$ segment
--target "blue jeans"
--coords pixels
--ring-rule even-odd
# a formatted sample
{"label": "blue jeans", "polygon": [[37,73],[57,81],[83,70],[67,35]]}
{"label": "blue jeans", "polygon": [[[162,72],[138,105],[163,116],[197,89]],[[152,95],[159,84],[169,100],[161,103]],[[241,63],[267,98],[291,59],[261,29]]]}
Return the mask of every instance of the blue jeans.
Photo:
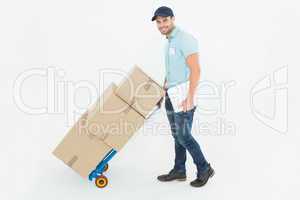
{"label": "blue jeans", "polygon": [[171,102],[169,97],[166,92],[165,106],[167,114],[168,119],[170,124],[172,135],[174,139],[175,145],[175,164],[173,169],[179,172],[186,172],[185,164],[186,160],[186,150],[192,155],[193,161],[197,168],[197,176],[204,172],[208,169],[208,163],[205,158],[198,143],[194,138],[191,133],[194,111],[195,113],[196,106],[189,110],[185,112],[179,112],[175,113]]}

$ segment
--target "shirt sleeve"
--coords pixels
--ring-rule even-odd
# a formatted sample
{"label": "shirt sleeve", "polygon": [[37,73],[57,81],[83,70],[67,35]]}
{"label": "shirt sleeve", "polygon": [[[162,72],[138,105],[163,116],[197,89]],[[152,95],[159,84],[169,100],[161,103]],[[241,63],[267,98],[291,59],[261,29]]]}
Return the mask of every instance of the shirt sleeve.
{"label": "shirt sleeve", "polygon": [[182,36],[181,45],[181,50],[185,58],[186,58],[190,55],[194,53],[197,53],[199,49],[198,48],[198,43],[197,39],[193,37],[193,36],[189,34],[184,34],[186,35]]}

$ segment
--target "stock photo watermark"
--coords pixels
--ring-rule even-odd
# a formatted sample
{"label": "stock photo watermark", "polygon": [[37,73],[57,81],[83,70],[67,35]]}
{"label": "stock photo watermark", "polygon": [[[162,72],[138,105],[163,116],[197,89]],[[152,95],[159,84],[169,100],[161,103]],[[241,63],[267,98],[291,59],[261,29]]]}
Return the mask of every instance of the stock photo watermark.
{"label": "stock photo watermark", "polygon": [[[78,118],[86,111],[95,109],[96,105],[99,112],[114,114],[126,111],[127,107],[119,107],[118,110],[104,110],[98,102],[104,101],[102,94],[109,85],[109,82],[114,79],[123,79],[127,77],[127,72],[110,68],[101,69],[97,71],[98,77],[98,83],[96,84],[88,80],[73,81],[65,80],[66,73],[63,69],[59,69],[55,67],[49,67],[45,68],[35,68],[29,69],[19,74],[14,81],[13,90],[13,99],[18,109],[23,112],[29,115],[34,115],[57,114],[64,115],[66,127],[72,127]],[[230,101],[230,96],[231,88],[236,85],[236,81],[232,80],[225,82],[216,83],[212,81],[204,80],[199,82],[198,91],[195,98],[197,102],[202,102],[197,105],[196,113],[200,115],[202,119],[195,119],[193,125],[194,130],[198,130],[196,134],[217,136],[226,135],[236,135],[236,123],[226,118],[226,114],[228,111],[228,104]],[[40,107],[26,104],[22,95],[23,86],[28,79],[34,79],[36,78],[42,78],[47,82],[46,87],[47,101],[46,105]],[[142,126],[142,132],[146,134],[170,134],[170,128],[167,120],[161,121],[150,120]],[[104,127],[91,124],[93,128],[98,130],[96,132],[107,131],[112,128],[115,132],[124,132],[124,124],[119,127],[112,123],[112,127]],[[87,104],[83,106],[76,103],[77,92],[81,89],[86,90],[89,94],[79,98],[87,99]],[[136,89],[137,92],[130,94],[138,99],[141,94],[137,91],[142,88],[148,88],[147,83]],[[155,98],[158,96],[144,95],[143,98]],[[144,105],[135,105],[142,111]],[[159,111],[166,115],[164,108]],[[129,127],[135,126],[129,123]],[[207,116],[210,120],[206,119]]]}
{"label": "stock photo watermark", "polygon": [[[281,134],[286,134],[288,131],[288,65],[285,65],[276,69],[272,72],[264,76],[260,79],[255,82],[250,91],[250,108],[253,115],[256,119],[266,126]],[[267,107],[270,110],[266,110]]]}

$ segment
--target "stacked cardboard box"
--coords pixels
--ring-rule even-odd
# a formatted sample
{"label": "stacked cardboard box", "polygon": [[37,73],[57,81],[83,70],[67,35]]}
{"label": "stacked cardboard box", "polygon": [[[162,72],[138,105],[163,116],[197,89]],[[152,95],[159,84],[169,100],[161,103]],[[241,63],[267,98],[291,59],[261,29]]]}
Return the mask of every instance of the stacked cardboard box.
{"label": "stacked cardboard box", "polygon": [[53,154],[77,172],[85,179],[111,149],[120,151],[132,136],[142,125],[158,102],[163,98],[163,90],[161,86],[154,81],[136,65],[118,87],[113,83],[105,90],[101,96],[91,108],[87,110],[70,130],[54,151]]}

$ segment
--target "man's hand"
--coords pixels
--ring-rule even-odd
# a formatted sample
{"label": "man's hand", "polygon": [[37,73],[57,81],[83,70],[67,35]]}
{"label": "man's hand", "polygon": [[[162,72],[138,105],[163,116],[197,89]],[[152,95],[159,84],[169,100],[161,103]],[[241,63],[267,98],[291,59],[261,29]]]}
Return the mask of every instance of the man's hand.
{"label": "man's hand", "polygon": [[161,104],[162,104],[164,98],[165,98],[167,87],[166,89],[167,84],[166,83],[166,79],[164,80],[163,89],[163,96],[159,102],[157,104],[158,108],[161,108]]}
{"label": "man's hand", "polygon": [[165,78],[163,86],[163,96],[165,97],[167,89],[167,82],[166,78]]}
{"label": "man's hand", "polygon": [[163,101],[164,97],[162,97],[157,104],[157,105],[160,110],[161,106],[161,105]]}
{"label": "man's hand", "polygon": [[182,103],[178,106],[183,107],[183,111],[185,112],[193,108],[194,106],[193,98],[189,96],[183,101],[182,102]]}

